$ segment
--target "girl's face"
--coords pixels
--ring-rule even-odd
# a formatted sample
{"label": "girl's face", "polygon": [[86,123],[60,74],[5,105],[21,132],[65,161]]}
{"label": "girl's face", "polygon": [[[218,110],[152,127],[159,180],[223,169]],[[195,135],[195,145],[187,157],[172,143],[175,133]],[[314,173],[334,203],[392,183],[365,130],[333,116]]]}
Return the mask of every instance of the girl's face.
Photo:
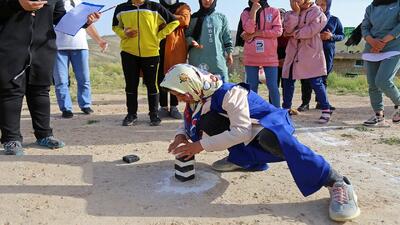
{"label": "girl's face", "polygon": [[210,8],[214,1],[215,0],[202,0],[202,6],[207,9]]}
{"label": "girl's face", "polygon": [[309,8],[311,4],[310,5],[310,0],[294,0],[299,6],[301,10],[304,10]]}
{"label": "girl's face", "polygon": [[183,102],[191,104],[195,103],[194,99],[193,98],[190,94],[182,94],[178,92],[174,91],[171,90],[170,93],[177,97],[177,98],[179,102]]}
{"label": "girl's face", "polygon": [[324,13],[325,13],[327,9],[327,5],[326,0],[317,0],[316,3],[317,5],[321,7]]}

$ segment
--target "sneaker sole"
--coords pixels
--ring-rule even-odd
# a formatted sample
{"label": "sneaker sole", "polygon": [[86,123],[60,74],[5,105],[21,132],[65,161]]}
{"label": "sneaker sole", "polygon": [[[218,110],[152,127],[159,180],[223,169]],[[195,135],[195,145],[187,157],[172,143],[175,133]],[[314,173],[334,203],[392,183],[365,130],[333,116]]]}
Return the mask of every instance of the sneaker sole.
{"label": "sneaker sole", "polygon": [[363,126],[370,127],[381,128],[385,128],[390,127],[390,124],[367,124],[363,123]]}

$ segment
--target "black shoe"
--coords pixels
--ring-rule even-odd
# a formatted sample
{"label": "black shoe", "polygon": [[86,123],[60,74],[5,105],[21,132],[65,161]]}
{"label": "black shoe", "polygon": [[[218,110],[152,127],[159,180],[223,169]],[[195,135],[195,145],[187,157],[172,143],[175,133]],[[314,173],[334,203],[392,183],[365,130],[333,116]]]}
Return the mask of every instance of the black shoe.
{"label": "black shoe", "polygon": [[159,115],[150,115],[150,126],[159,126],[161,122],[161,119],[157,116]]}
{"label": "black shoe", "polygon": [[69,110],[65,110],[67,111],[62,111],[62,118],[67,118],[68,119],[73,117],[73,112]]}
{"label": "black shoe", "polygon": [[89,107],[85,107],[87,108],[82,108],[81,110],[83,113],[88,115],[94,113],[94,111]]}
{"label": "black shoe", "polygon": [[309,109],[309,104],[302,104],[296,109],[300,112],[308,111]]}
{"label": "black shoe", "polygon": [[330,106],[330,110],[336,110],[336,107],[335,107],[331,105]]}
{"label": "black shoe", "polygon": [[134,114],[127,114],[127,115],[124,119],[122,123],[122,126],[130,126],[134,125],[137,121],[137,116]]}

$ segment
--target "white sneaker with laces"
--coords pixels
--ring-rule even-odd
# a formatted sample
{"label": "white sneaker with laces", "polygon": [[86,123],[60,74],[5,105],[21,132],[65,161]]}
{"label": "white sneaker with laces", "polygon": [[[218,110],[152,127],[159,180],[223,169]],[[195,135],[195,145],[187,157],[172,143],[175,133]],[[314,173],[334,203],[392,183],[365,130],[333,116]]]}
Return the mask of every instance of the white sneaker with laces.
{"label": "white sneaker with laces", "polygon": [[353,187],[345,176],[342,181],[336,181],[330,189],[329,187],[330,195],[329,215],[332,220],[337,221],[343,222],[351,220],[359,216],[361,211],[358,206],[357,197],[353,188]]}
{"label": "white sneaker with laces", "polygon": [[229,157],[226,157],[222,159],[214,162],[212,165],[212,169],[213,169],[220,172],[226,172],[233,171],[243,168],[235,164],[228,161],[227,158]]}

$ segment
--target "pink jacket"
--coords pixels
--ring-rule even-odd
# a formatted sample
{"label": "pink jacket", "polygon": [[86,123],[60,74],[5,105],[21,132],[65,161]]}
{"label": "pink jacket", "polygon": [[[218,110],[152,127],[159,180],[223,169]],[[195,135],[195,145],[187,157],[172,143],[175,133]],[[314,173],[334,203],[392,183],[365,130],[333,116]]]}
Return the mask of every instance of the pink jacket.
{"label": "pink jacket", "polygon": [[277,9],[272,7],[268,7],[261,12],[260,23],[261,25],[259,30],[255,20],[250,19],[250,15],[249,11],[245,10],[241,13],[241,18],[243,29],[247,33],[253,33],[257,31],[262,31],[262,35],[255,38],[249,42],[245,42],[244,47],[244,65],[249,66],[278,66],[279,62],[277,52],[277,38],[282,35],[283,30],[280,15],[280,11]]}
{"label": "pink jacket", "polygon": [[320,8],[314,4],[309,8],[301,12],[299,16],[292,11],[288,12],[285,16],[284,23],[284,27],[285,35],[289,37],[289,41],[286,50],[286,57],[284,63],[282,77],[288,79],[291,66],[293,67],[293,79],[307,79],[322,76],[327,74],[326,63],[324,54],[322,41],[320,37],[320,33],[327,23],[327,18]]}

